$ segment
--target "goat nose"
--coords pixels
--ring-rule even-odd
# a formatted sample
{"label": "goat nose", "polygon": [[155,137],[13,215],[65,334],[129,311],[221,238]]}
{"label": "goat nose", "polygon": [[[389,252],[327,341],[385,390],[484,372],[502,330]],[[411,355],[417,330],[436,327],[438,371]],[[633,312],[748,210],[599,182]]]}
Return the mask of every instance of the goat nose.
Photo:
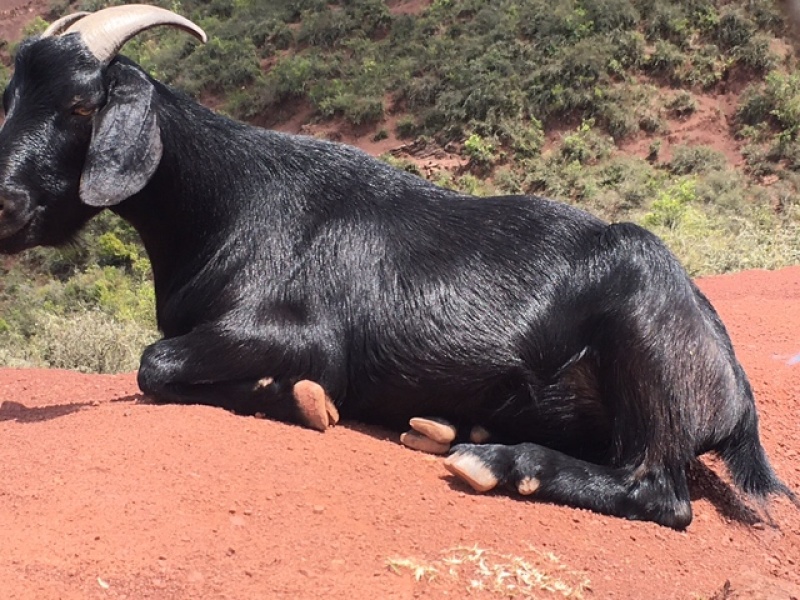
{"label": "goat nose", "polygon": [[26,195],[16,193],[12,190],[6,189],[0,186],[0,239],[4,238],[20,229],[27,221],[31,215],[31,207]]}

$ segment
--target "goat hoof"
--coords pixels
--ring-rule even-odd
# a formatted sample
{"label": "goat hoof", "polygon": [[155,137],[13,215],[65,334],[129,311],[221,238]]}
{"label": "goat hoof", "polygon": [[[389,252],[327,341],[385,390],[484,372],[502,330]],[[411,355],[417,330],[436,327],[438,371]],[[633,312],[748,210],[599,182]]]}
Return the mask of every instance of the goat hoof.
{"label": "goat hoof", "polygon": [[319,384],[309,380],[301,380],[294,385],[293,394],[302,417],[308,427],[320,431],[324,431],[338,423],[339,415],[337,408],[324,390]]}
{"label": "goat hoof", "polygon": [[413,430],[434,441],[440,444],[451,444],[456,437],[457,432],[454,426],[444,420],[425,418],[411,418],[409,424]]}
{"label": "goat hoof", "polygon": [[481,426],[474,426],[471,430],[469,438],[472,443],[477,444],[484,444],[488,442],[491,438],[490,432]]}
{"label": "goat hoof", "polygon": [[447,458],[444,463],[445,468],[452,474],[463,480],[478,492],[485,492],[494,488],[498,485],[499,481],[492,471],[479,457],[469,453],[456,453]]}
{"label": "goat hoof", "polygon": [[414,430],[401,434],[400,440],[403,445],[412,449],[431,454],[437,454],[441,455],[449,453],[450,448],[450,444],[446,443],[441,443]]}

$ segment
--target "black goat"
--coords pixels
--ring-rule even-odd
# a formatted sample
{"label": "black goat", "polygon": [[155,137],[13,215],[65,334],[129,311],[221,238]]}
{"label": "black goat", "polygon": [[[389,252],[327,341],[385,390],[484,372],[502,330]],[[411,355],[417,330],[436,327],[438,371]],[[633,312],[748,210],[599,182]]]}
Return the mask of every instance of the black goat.
{"label": "black goat", "polygon": [[[3,97],[6,120],[0,134],[0,252],[11,253],[35,246],[64,244],[102,207],[109,207],[137,228],[152,262],[159,325],[165,337],[145,350],[138,377],[143,392],[166,401],[209,404],[323,428],[339,416],[404,429],[410,418],[428,415],[448,421],[478,442],[482,426],[501,444],[456,445],[447,467],[481,491],[504,483],[540,499],[680,528],[691,523],[691,508],[685,468],[696,455],[714,450],[724,459],[738,488],[759,499],[773,492],[795,498],[774,474],[760,443],[753,394],[719,317],[673,256],[656,237],[634,224],[607,224],[577,209],[541,198],[509,196],[478,199],[442,189],[343,145],[258,129],[220,117],[153,79],[118,53],[124,42],[145,27],[172,24],[203,37],[197,26],[169,12],[149,7],[122,7],[68,17],[19,47],[14,75]],[[436,420],[417,420],[415,428],[432,440],[448,443],[454,435],[437,431]]]}

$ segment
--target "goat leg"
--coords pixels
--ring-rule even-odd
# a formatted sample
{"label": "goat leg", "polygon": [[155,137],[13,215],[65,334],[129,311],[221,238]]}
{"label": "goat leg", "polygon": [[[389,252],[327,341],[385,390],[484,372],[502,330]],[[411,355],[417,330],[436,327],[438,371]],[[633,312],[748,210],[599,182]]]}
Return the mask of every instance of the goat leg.
{"label": "goat leg", "polygon": [[[143,355],[138,379],[141,390],[157,401],[218,406],[240,414],[257,415],[276,420],[303,425],[322,432],[339,421],[338,410],[322,383],[292,374],[291,364],[284,364],[282,374],[273,376],[263,376],[264,365],[279,364],[279,360],[270,360],[270,348],[262,344],[220,333],[221,328],[210,325],[182,336],[160,340],[147,348]],[[228,353],[209,350],[227,346]],[[239,348],[248,346],[250,351],[243,354]],[[220,360],[220,355],[229,356],[229,360]],[[279,349],[274,354],[288,355]]]}
{"label": "goat leg", "polygon": [[[458,438],[458,429],[452,424],[444,419],[415,417],[409,420],[411,430],[400,435],[400,440],[402,444],[412,449],[431,454],[443,455],[449,453],[452,443]],[[490,433],[482,426],[473,426],[470,430],[469,437],[470,441],[475,444],[486,443],[491,437]]]}
{"label": "goat leg", "polygon": [[308,380],[302,380],[293,385],[293,394],[300,412],[305,420],[308,427],[318,430],[323,431],[337,424],[339,420],[338,410],[331,399],[322,387],[318,383]]}

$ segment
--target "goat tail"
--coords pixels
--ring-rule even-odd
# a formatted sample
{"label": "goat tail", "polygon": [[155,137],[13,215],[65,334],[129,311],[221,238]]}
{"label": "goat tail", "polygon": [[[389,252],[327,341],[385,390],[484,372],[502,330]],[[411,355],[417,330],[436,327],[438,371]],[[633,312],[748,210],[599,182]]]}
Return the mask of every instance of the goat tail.
{"label": "goat tail", "polygon": [[763,506],[769,495],[780,495],[789,499],[800,510],[800,500],[795,493],[778,478],[771,466],[759,438],[758,429],[758,419],[755,408],[752,404],[740,418],[730,435],[717,446],[716,450],[729,470],[734,486],[754,499]]}

